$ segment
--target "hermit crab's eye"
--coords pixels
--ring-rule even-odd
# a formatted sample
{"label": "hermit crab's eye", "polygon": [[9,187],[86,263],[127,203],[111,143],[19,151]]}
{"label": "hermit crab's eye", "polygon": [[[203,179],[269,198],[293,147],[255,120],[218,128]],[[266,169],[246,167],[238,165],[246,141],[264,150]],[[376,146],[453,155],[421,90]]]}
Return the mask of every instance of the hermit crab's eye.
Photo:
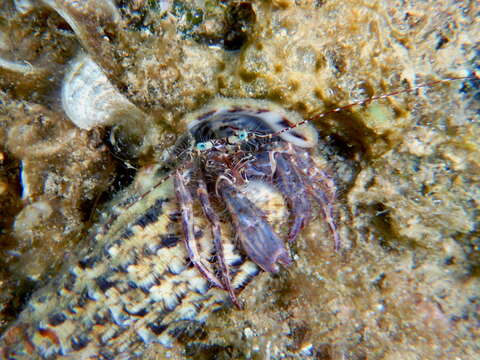
{"label": "hermit crab's eye", "polygon": [[212,148],[213,145],[211,141],[207,141],[209,142],[203,142],[197,143],[196,148],[200,151],[204,151]]}
{"label": "hermit crab's eye", "polygon": [[243,130],[239,132],[238,135],[237,134],[239,140],[242,141],[246,140],[248,138],[248,134],[246,130]]}
{"label": "hermit crab's eye", "polygon": [[235,132],[235,135],[232,135],[227,138],[228,143],[231,144],[237,144],[240,142],[245,141],[248,137],[248,133],[246,130],[243,130]]}

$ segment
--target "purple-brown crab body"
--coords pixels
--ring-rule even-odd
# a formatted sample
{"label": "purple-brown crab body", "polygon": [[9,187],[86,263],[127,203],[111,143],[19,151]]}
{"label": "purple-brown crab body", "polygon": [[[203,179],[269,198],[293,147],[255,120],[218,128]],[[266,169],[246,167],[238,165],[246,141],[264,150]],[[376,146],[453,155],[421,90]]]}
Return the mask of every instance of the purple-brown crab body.
{"label": "purple-brown crab body", "polygon": [[[185,243],[191,260],[203,275],[213,284],[230,292],[232,300],[236,301],[230,282],[229,270],[224,259],[218,214],[215,209],[226,208],[239,244],[248,257],[266,272],[278,272],[278,264],[289,265],[291,260],[283,238],[273,230],[264,213],[251,202],[243,191],[251,181],[263,183],[273,187],[283,195],[289,207],[292,219],[288,237],[288,241],[293,241],[312,218],[312,202],[317,203],[333,234],[336,249],[340,242],[333,217],[334,183],[327,173],[313,165],[310,153],[317,143],[317,131],[309,124],[296,125],[303,119],[269,102],[237,100],[221,100],[216,104],[194,115],[187,136],[181,139],[174,153],[183,153],[188,159],[185,166],[175,171],[174,178],[176,195],[180,205]],[[195,199],[199,200],[202,210],[211,223],[219,277],[204,264],[198,253],[194,237],[192,207]],[[183,150],[186,146],[191,150]]]}

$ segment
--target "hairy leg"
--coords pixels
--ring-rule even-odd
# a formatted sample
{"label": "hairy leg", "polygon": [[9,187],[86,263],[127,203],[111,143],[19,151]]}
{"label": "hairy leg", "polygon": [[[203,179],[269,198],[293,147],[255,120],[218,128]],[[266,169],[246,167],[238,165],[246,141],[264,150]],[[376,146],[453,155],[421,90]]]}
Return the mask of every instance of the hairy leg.
{"label": "hairy leg", "polygon": [[308,223],[311,219],[311,205],[306,187],[301,177],[296,168],[296,164],[292,161],[291,156],[278,151],[275,155],[275,165],[276,169],[274,179],[275,185],[285,197],[290,208],[293,218],[293,224],[290,229],[288,238],[290,242],[294,241],[300,232]]}
{"label": "hairy leg", "polygon": [[203,212],[210,222],[212,226],[212,232],[217,259],[220,269],[224,286],[228,292],[233,303],[239,308],[242,308],[234,292],[230,278],[230,272],[225,260],[220,227],[220,221],[218,217],[215,213],[211,205],[208,194],[205,182],[201,179],[198,182],[197,194],[201,204]]}
{"label": "hairy leg", "polygon": [[185,244],[188,254],[190,260],[203,276],[215,286],[223,289],[224,287],[220,280],[203,264],[195,242],[193,211],[192,205],[193,201],[190,193],[186,187],[184,177],[179,171],[176,171],[174,177],[174,186],[177,199],[180,205],[181,218]]}
{"label": "hairy leg", "polygon": [[335,221],[335,215],[336,187],[334,182],[327,172],[319,167],[314,165],[310,157],[310,154],[306,150],[295,147],[293,151],[296,155],[293,157],[298,164],[298,167],[302,169],[302,176],[309,194],[314,198],[321,208],[322,214],[332,234],[334,241],[334,250],[339,251],[341,244],[341,240]]}

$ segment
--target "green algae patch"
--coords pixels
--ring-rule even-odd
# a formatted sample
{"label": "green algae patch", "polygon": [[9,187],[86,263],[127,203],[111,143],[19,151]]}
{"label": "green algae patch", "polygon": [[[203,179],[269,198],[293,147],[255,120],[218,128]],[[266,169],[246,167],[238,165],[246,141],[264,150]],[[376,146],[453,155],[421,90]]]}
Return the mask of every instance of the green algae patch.
{"label": "green algae patch", "polygon": [[375,103],[368,106],[365,110],[360,112],[358,116],[362,118],[364,125],[378,135],[382,135],[390,131],[399,125],[394,116],[393,110],[389,107],[378,103]]}

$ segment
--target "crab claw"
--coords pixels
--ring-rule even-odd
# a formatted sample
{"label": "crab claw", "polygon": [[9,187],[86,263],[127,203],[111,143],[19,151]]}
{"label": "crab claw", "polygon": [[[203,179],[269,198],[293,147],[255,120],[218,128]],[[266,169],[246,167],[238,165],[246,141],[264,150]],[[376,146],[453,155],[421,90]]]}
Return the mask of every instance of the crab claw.
{"label": "crab claw", "polygon": [[289,265],[292,261],[283,241],[277,235],[267,220],[265,214],[258,208],[246,197],[232,186],[226,182],[222,182],[219,191],[232,217],[233,225],[238,239],[249,258],[265,271],[270,272],[277,272],[279,269],[278,264]]}

